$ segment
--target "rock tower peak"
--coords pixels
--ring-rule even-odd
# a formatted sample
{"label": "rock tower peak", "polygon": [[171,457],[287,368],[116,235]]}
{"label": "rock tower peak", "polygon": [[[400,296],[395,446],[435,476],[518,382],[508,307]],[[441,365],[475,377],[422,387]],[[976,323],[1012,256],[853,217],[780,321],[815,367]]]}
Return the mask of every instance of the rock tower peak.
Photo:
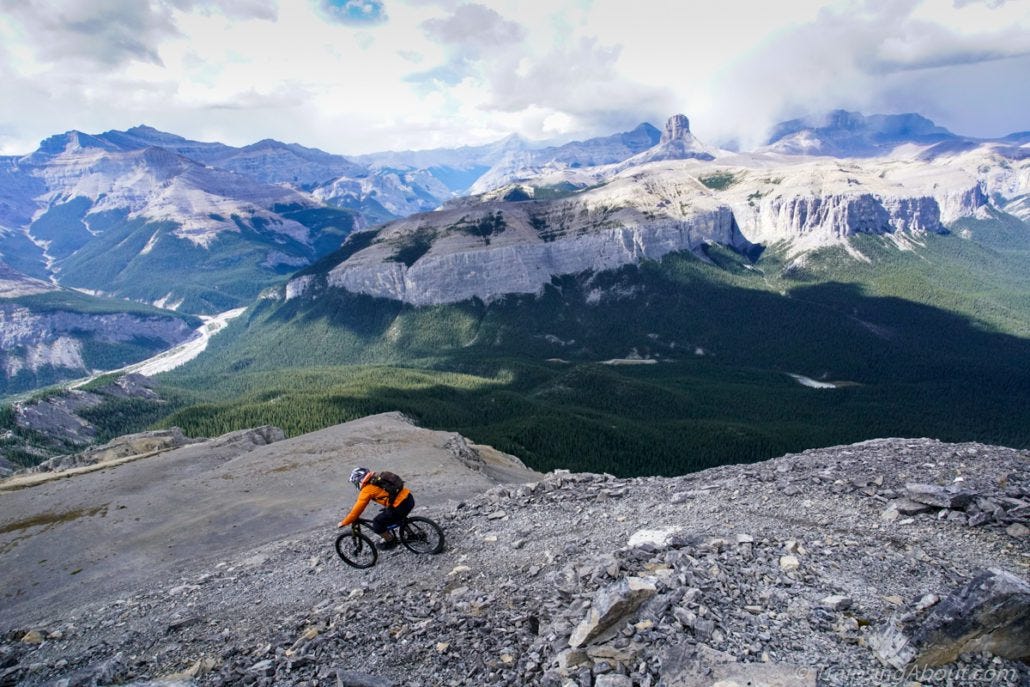
{"label": "rock tower peak", "polygon": [[660,143],[665,143],[676,140],[680,140],[690,135],[689,119],[684,114],[676,114],[669,118],[666,123],[661,138]]}

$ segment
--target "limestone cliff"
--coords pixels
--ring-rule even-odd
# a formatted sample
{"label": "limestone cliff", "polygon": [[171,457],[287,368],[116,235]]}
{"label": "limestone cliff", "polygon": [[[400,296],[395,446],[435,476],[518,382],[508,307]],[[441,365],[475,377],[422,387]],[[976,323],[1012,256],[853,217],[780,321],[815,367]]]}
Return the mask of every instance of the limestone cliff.
{"label": "limestone cliff", "polygon": [[670,185],[658,179],[627,175],[602,188],[555,201],[496,202],[414,216],[386,226],[370,245],[335,267],[323,279],[307,275],[289,283],[286,297],[293,298],[324,285],[420,305],[455,302],[471,298],[489,300],[510,293],[536,293],[555,275],[608,270],[647,259],[658,259],[671,252],[693,250],[707,243],[718,243],[745,251],[750,245],[738,229],[731,209],[712,198],[694,178]]}
{"label": "limestone cliff", "polygon": [[940,205],[931,197],[884,197],[866,193],[862,194],[834,194],[823,196],[782,196],[766,199],[752,212],[741,212],[743,229],[756,240],[773,241],[790,236],[799,238],[818,233],[827,238],[843,238],[863,233],[872,234],[903,232],[927,232],[942,233],[944,229],[940,217]]}
{"label": "limestone cliff", "polygon": [[[947,225],[962,217],[976,216],[991,204],[982,179],[970,169],[973,161],[991,153],[981,151],[979,157],[949,165],[902,159],[869,163],[841,160],[740,155],[712,159],[697,157],[644,161],[634,166],[566,173],[499,190],[436,212],[416,215],[385,226],[369,244],[324,274],[295,278],[287,287],[287,299],[328,286],[419,305],[457,302],[471,298],[489,300],[510,293],[537,293],[556,275],[604,271],[716,242],[742,252],[757,244],[787,243],[792,254],[841,243],[858,234],[916,235],[947,232]],[[687,122],[673,119],[667,127],[664,144],[682,144],[690,136]],[[565,197],[542,201],[539,196],[560,195],[563,188]]]}

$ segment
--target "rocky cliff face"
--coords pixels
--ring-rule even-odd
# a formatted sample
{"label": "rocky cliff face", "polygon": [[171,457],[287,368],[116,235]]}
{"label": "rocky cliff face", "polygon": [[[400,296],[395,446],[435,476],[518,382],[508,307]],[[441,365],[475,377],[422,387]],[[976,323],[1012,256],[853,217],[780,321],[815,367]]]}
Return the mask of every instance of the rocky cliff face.
{"label": "rocky cliff face", "polygon": [[687,221],[666,220],[602,230],[591,234],[537,242],[522,246],[505,245],[426,257],[409,267],[397,262],[350,267],[331,273],[327,281],[330,286],[420,305],[461,301],[476,298],[488,301],[507,294],[536,293],[555,275],[610,270],[645,259],[658,259],[667,253],[694,249],[709,241],[741,246],[745,243],[733,223],[732,215],[724,209]]}
{"label": "rocky cliff face", "polygon": [[[597,687],[752,684],[859,687],[917,681],[924,683],[1026,685],[1030,671],[1017,657],[1026,652],[1028,521],[1030,491],[1025,452],[976,444],[946,444],[924,439],[891,439],[810,451],[753,465],[724,467],[681,477],[628,479],[558,471],[544,476],[513,472],[500,484],[451,455],[442,433],[425,433],[381,415],[270,446],[205,453],[204,444],[35,488],[0,494],[0,545],[19,562],[0,602],[0,677],[19,684],[169,681],[174,684],[325,684],[424,687],[431,685],[582,685]],[[416,493],[417,511],[441,522],[449,539],[443,554],[422,557],[402,549],[381,553],[377,566],[365,571],[348,568],[334,554],[335,523],[353,496],[338,476],[374,453],[372,467],[395,467]],[[120,567],[125,576],[103,573],[151,546],[148,566]],[[66,543],[60,564],[38,562],[52,537]],[[231,537],[218,530],[226,520],[248,523]],[[32,525],[41,512],[64,514],[43,528]],[[82,570],[75,585],[61,566]],[[175,483],[147,478],[167,470]],[[165,527],[159,549],[148,537]],[[188,512],[179,506],[182,492],[191,494]]]}
{"label": "rocky cliff face", "polygon": [[908,198],[890,197],[884,198],[869,194],[834,195],[816,197],[778,197],[762,202],[754,222],[745,223],[745,231],[756,238],[764,234],[773,239],[792,235],[800,238],[816,232],[832,238],[843,238],[861,233],[876,234],[899,232],[944,232],[940,219],[940,207],[931,197]]}
{"label": "rocky cliff face", "polygon": [[[929,164],[917,159],[865,162],[741,155],[709,159],[703,156],[643,159],[665,145],[690,143],[687,119],[672,118],[665,131],[665,143],[619,166],[578,172],[564,172],[463,202],[443,211],[412,217],[384,227],[371,246],[350,256],[321,280],[308,276],[291,282],[286,292],[290,299],[321,285],[423,305],[538,291],[555,275],[607,270],[714,242],[744,251],[753,244],[788,243],[793,254],[840,243],[857,234],[915,235],[946,232],[948,224],[960,218],[980,216],[991,204],[980,169],[997,167],[997,152],[989,148],[965,154],[957,160]],[[571,188],[566,197],[551,201],[532,200],[535,189]],[[1009,193],[1024,192],[1019,179],[1027,169],[1009,169]],[[422,246],[398,260],[405,246]],[[1003,182],[996,177],[991,183],[998,188]]]}
{"label": "rocky cliff face", "polygon": [[942,223],[949,224],[963,217],[975,217],[990,206],[990,201],[983,184],[978,182],[964,189],[949,190],[934,198],[939,208],[939,212]]}
{"label": "rocky cliff face", "polygon": [[985,190],[985,182],[976,171],[991,154],[981,150],[975,157],[946,164],[928,166],[918,161],[902,160],[842,164],[836,161],[797,161],[768,168],[761,157],[743,156],[739,165],[728,165],[719,172],[728,180],[726,187],[716,193],[731,206],[745,236],[754,243],[792,242],[795,253],[840,242],[857,234],[899,234],[944,233],[950,224],[963,217],[980,217],[992,204]]}
{"label": "rocky cliff face", "polygon": [[84,353],[84,341],[99,344],[117,344],[144,340],[155,351],[170,347],[187,339],[195,333],[184,320],[174,317],[146,316],[128,313],[95,314],[64,311],[37,311],[10,301],[0,301],[0,365],[5,378],[11,379],[23,371],[36,372],[45,367],[59,368],[66,374],[79,374],[89,371],[88,354]]}
{"label": "rocky cliff face", "polygon": [[412,217],[384,227],[369,247],[357,252],[321,278],[310,275],[293,280],[287,287],[287,298],[294,298],[324,285],[420,305],[455,302],[475,297],[486,300],[512,293],[537,293],[554,275],[607,270],[714,242],[744,250],[750,245],[740,232],[729,208],[698,192],[696,179],[681,185],[663,184],[660,179],[623,177],[604,189],[550,202],[491,203]]}

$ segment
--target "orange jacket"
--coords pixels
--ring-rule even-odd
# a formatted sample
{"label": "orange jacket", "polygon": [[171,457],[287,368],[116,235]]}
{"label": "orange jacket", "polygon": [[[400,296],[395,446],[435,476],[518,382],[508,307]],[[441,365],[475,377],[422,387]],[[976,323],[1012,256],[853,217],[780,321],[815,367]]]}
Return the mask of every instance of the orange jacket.
{"label": "orange jacket", "polygon": [[402,489],[392,503],[389,503],[389,493],[384,489],[375,485],[367,484],[360,491],[356,501],[351,511],[339,525],[342,527],[353,524],[360,516],[371,500],[385,507],[391,507],[397,505],[405,499],[411,494],[410,490],[406,487]]}

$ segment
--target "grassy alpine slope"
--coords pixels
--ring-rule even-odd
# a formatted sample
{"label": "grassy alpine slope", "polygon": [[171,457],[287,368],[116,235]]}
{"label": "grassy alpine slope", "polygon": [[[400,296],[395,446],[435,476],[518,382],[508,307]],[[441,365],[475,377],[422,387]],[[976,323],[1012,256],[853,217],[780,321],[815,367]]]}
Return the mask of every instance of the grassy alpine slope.
{"label": "grassy alpine slope", "polygon": [[[609,273],[556,278],[541,296],[421,308],[334,291],[313,300],[263,301],[215,340],[202,358],[162,378],[167,391],[189,400],[164,422],[204,436],[269,422],[296,434],[382,410],[403,410],[428,427],[451,429],[521,456],[536,468],[566,467],[628,475],[681,473],[717,464],[763,459],[790,451],[886,436],[929,436],[951,441],[976,440],[1021,447],[1030,445],[1030,278],[1025,267],[1030,241],[1026,225],[1005,216],[956,228],[969,236],[926,236],[914,251],[901,251],[878,236],[854,240],[869,262],[857,262],[838,247],[810,256],[801,268],[771,249],[755,264],[715,246],[704,261],[687,253]],[[788,372],[839,383],[838,389],[814,389],[799,385]],[[613,365],[603,361],[638,356],[659,361],[653,364]]]}

